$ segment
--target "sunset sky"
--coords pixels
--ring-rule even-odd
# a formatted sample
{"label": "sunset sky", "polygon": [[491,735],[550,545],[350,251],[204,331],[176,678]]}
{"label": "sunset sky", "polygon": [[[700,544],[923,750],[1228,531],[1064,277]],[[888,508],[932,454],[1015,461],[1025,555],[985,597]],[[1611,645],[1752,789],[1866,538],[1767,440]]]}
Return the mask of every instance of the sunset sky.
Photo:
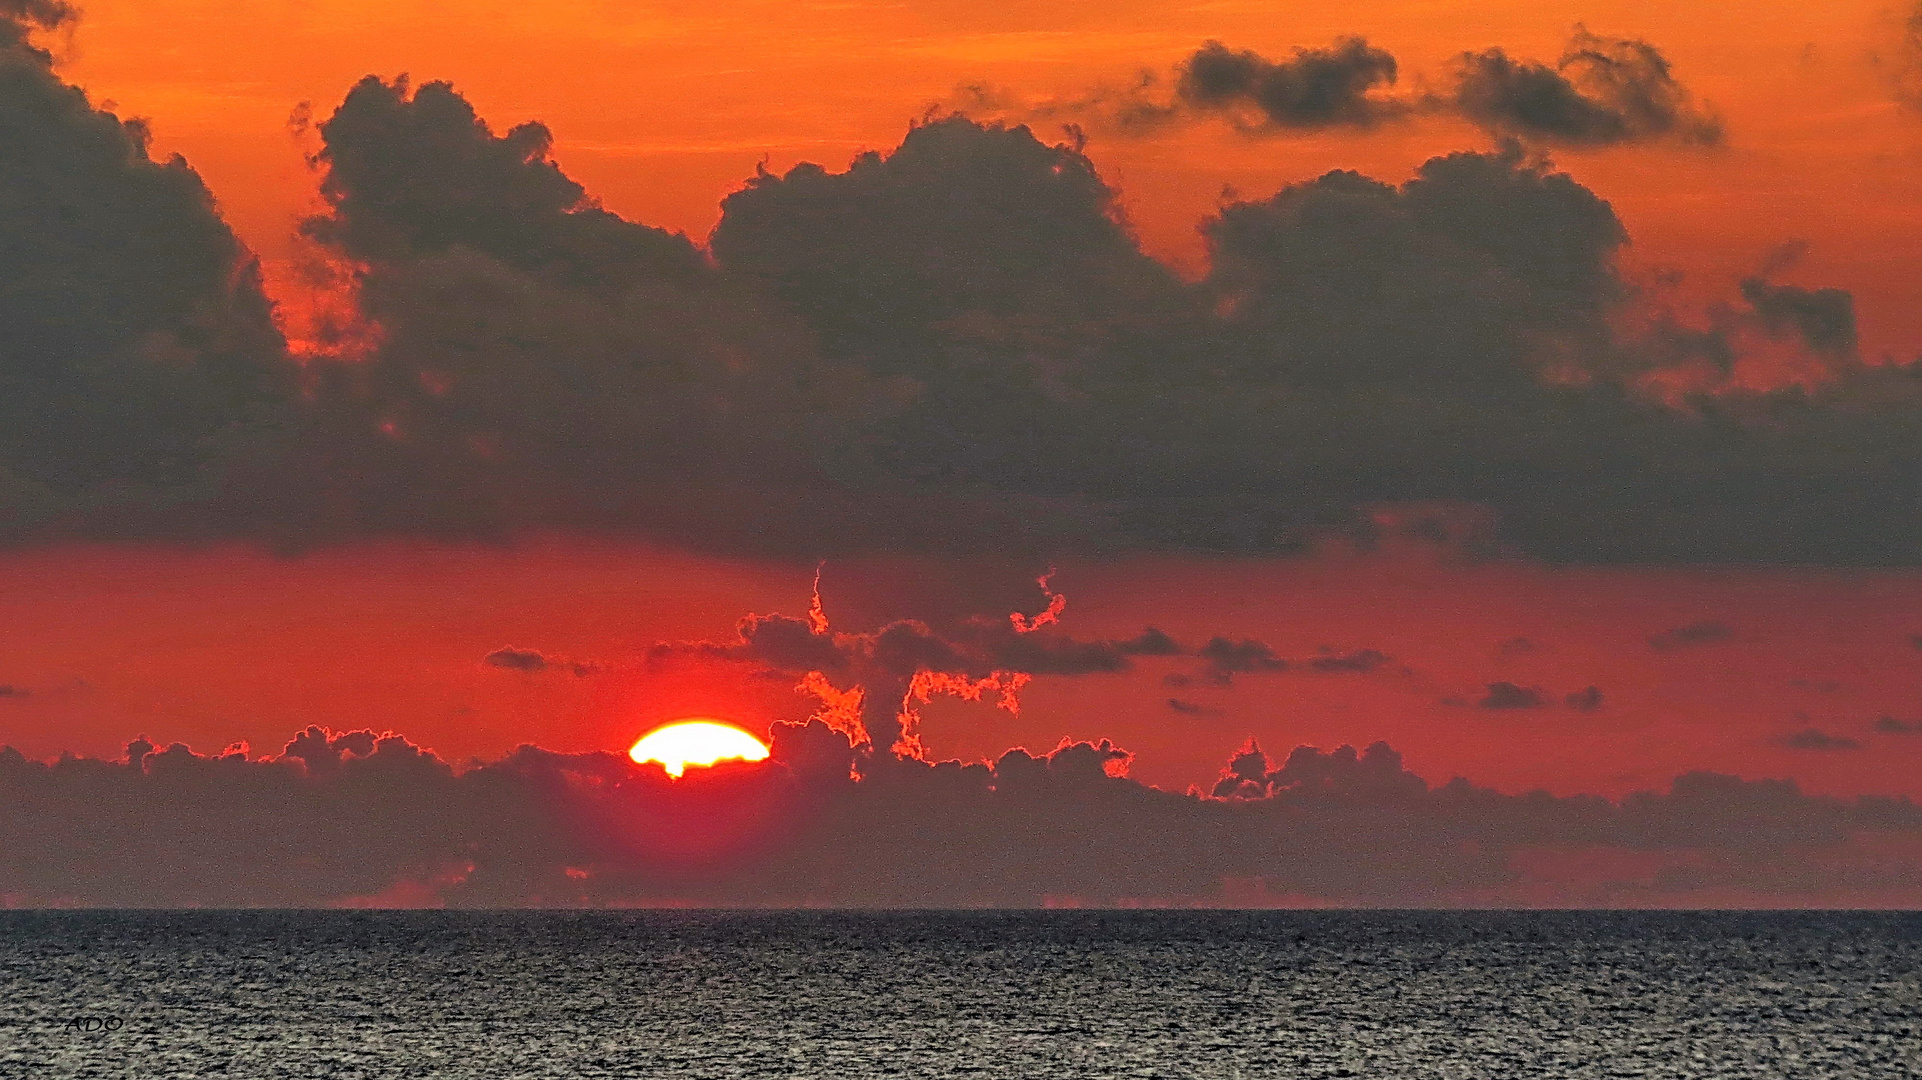
{"label": "sunset sky", "polygon": [[[157,151],[184,153],[220,199],[223,214],[267,261],[287,258],[294,217],[314,208],[313,181],[287,120],[302,101],[323,116],[363,74],[451,80],[498,129],[537,119],[555,131],[554,158],[612,211],[702,239],[717,222],[719,202],[762,162],[778,172],[804,160],[839,168],[860,151],[888,149],[929,106],[962,106],[976,85],[1009,102],[1073,101],[1132,84],[1145,69],[1162,77],[1208,38],[1275,57],[1358,33],[1398,57],[1404,86],[1441,82],[1456,55],[1498,46],[1519,57],[1554,61],[1576,27],[1657,44],[1686,86],[1727,120],[1727,145],[1715,150],[1633,147],[1558,152],[1557,163],[1615,205],[1633,236],[1631,265],[1683,270],[1695,302],[1723,293],[1790,239],[1811,245],[1791,279],[1855,293],[1868,356],[1922,354],[1922,289],[1907,262],[1922,237],[1922,119],[1898,101],[1908,71],[1903,7],[1889,3],[1602,2],[1598,3],[1262,2],[1080,4],[939,2],[563,4],[413,3],[216,4],[157,0],[97,0],[61,52],[67,76],[127,114],[152,119]],[[1341,167],[1398,182],[1430,155],[1487,144],[1462,122],[1434,116],[1373,130],[1248,139],[1209,123],[1134,139],[1089,126],[1089,155],[1116,186],[1147,250],[1192,272],[1204,263],[1196,226],[1227,186],[1253,196]]]}
{"label": "sunset sky", "polygon": [[[877,760],[989,762],[1083,744],[1099,774],[1222,805],[1310,796],[1294,771],[1238,789],[1222,770],[1253,740],[1279,766],[1294,748],[1391,745],[1409,775],[1517,796],[1542,790],[1575,816],[1698,773],[1794,781],[1709,814],[1732,835],[1769,835],[1793,810],[1896,823],[1771,846],[1788,886],[1742,875],[1728,843],[1691,840],[1687,886],[1636,837],[1464,831],[1374,853],[1403,876],[1271,878],[1257,902],[1922,903],[1922,810],[1922,764],[1922,8],[1878,2],[1208,2],[440,3],[0,0],[0,236],[14,243],[0,352],[0,742],[32,760],[126,760],[134,737],[272,764],[304,728],[397,734],[457,770],[531,744],[555,755],[616,754],[660,722],[714,715],[775,741],[775,769],[820,716],[875,798],[903,798]],[[0,902],[440,902],[470,878],[438,849],[392,863],[393,880],[254,891],[0,862]],[[691,899],[1005,902],[1016,894],[908,872],[889,887],[695,874],[679,862],[660,887],[627,863],[584,901]],[[1065,891],[1105,901],[1185,895],[1170,877],[1109,860]],[[1505,852],[1504,870],[1420,878],[1426,843]],[[1023,834],[1088,811],[1072,794],[1010,827]],[[534,902],[480,870],[486,902]],[[866,703],[837,713],[817,676]]]}

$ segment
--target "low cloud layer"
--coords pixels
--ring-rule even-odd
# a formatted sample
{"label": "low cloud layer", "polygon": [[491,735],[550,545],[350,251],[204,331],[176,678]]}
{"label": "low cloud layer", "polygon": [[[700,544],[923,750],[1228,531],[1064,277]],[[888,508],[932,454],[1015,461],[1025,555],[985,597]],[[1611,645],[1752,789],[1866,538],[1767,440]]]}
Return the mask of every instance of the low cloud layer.
{"label": "low cloud layer", "polygon": [[48,765],[0,749],[0,896],[8,905],[583,906],[626,904],[1036,905],[1046,902],[1645,905],[1922,903],[1922,810],[1904,800],[1810,797],[1790,782],[1691,772],[1668,788],[1613,802],[1592,796],[1506,795],[1459,779],[1435,786],[1409,770],[1390,747],[1297,748],[1279,763],[1252,747],[1229,763],[1211,794],[1161,792],[1126,777],[1127,753],[1105,742],[1064,744],[1043,756],[1013,749],[989,764],[870,758],[856,779],[847,737],[816,722],[774,725],[771,761],[690,770],[682,781],[614,754],[558,754],[527,745],[504,758],[456,769],[397,734],[306,729],[277,756],[205,755],[137,740],[119,762],[69,757]]}
{"label": "low cloud layer", "polygon": [[[607,212],[551,158],[552,134],[535,122],[497,133],[451,85],[363,79],[316,125],[323,211],[305,225],[317,258],[340,272],[353,328],[289,356],[243,251],[186,163],[150,161],[143,134],[63,86],[30,36],[69,17],[58,5],[13,5],[6,28],[3,101],[34,152],[0,168],[0,216],[31,243],[19,269],[16,347],[0,356],[16,417],[0,450],[0,536],[13,543],[77,538],[247,540],[290,551],[378,536],[503,539],[538,530],[635,536],[712,551],[800,561],[853,552],[996,552],[1026,557],[1144,551],[1287,554],[1330,542],[1365,548],[1406,537],[1479,558],[1515,551],[1561,560],[1913,563],[1922,559],[1922,509],[1910,480],[1922,466],[1922,385],[1913,368],[1865,363],[1847,292],[1782,283],[1782,259],[1731,272],[1733,293],[1702,324],[1663,310],[1618,271],[1628,231],[1608,202],[1520,143],[1436,157],[1399,185],[1343,171],[1224,205],[1201,226],[1213,253],[1205,279],[1186,283],[1140,251],[1112,188],[1076,142],[1050,144],[1025,127],[944,116],[916,124],[893,150],[751,177],[729,199],[707,247]],[[1363,123],[1389,84],[1393,61],[1357,40],[1275,62],[1213,45],[1186,66],[1186,99],[1287,123]],[[1700,120],[1652,48],[1582,37],[1551,74],[1639,137],[1686,139]],[[1758,389],[1742,366],[1758,350],[1803,374]]]}

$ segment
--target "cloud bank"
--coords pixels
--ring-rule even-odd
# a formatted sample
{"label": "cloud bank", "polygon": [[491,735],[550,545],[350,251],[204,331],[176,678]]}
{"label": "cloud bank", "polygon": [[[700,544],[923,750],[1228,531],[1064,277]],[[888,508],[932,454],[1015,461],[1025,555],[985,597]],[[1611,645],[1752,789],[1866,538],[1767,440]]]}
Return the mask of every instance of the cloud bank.
{"label": "cloud bank", "polygon": [[[1781,258],[1751,269],[1704,324],[1671,314],[1617,269],[1629,233],[1605,199],[1554,168],[1533,143],[1699,138],[1703,121],[1651,46],[1581,37],[1550,75],[1552,111],[1503,82],[1485,107],[1532,141],[1436,157],[1399,185],[1340,170],[1261,198],[1231,199],[1202,225],[1213,256],[1205,279],[1186,283],[1142,253],[1108,184],[1077,142],[1050,145],[1028,128],[947,115],[916,124],[893,150],[747,178],[706,245],[612,215],[559,167],[539,123],[497,133],[449,84],[363,79],[318,126],[321,211],[304,228],[319,255],[342,272],[357,332],[289,354],[244,252],[185,162],[152,162],[140,127],[92,107],[28,40],[70,16],[56,4],[6,8],[4,122],[19,133],[0,166],[0,226],[29,240],[11,268],[17,333],[0,359],[13,417],[0,448],[0,536],[15,544],[80,538],[246,540],[292,550],[380,535],[501,540],[539,529],[630,536],[726,553],[804,561],[852,552],[997,552],[1023,557],[1139,551],[1287,554],[1333,539],[1361,547],[1416,536],[1477,558],[1515,550],[1556,560],[1912,564],[1922,559],[1922,406],[1917,368],[1864,360],[1847,292],[1780,283]],[[1393,62],[1357,39],[1276,62],[1210,45],[1185,67],[1184,101],[1257,112],[1267,124],[1376,122]],[[1784,359],[1797,378],[1756,386],[1750,355]]]}
{"label": "cloud bank", "polygon": [[1530,904],[1643,906],[1922,903],[1922,810],[1904,800],[1811,797],[1790,782],[1691,772],[1668,788],[1613,802],[1592,796],[1507,795],[1458,779],[1437,786],[1412,773],[1390,747],[1297,748],[1277,763],[1252,746],[1230,762],[1211,793],[1173,794],[1127,778],[1127,754],[1107,743],[1067,743],[1042,756],[1012,749],[990,764],[870,757],[856,777],[847,737],[817,721],[773,726],[771,761],[692,770],[680,781],[611,753],[563,755],[527,745],[502,759],[455,768],[397,734],[307,728],[276,756],[251,759],[238,749],[212,756],[136,740],[120,762],[68,757],[49,765],[0,749],[0,896],[8,905],[581,906],[664,903],[955,906],[1090,903],[1421,905]]}
{"label": "cloud bank", "polygon": [[151,161],[146,126],[92,107],[84,93],[56,78],[50,55],[31,43],[31,32],[64,28],[76,16],[73,8],[56,0],[6,0],[0,7],[0,224],[7,254],[0,266],[0,497],[0,528],[26,526],[108,496],[137,504],[201,491],[222,462],[269,444],[284,415],[293,380],[252,258],[217,214],[210,193],[183,160]]}

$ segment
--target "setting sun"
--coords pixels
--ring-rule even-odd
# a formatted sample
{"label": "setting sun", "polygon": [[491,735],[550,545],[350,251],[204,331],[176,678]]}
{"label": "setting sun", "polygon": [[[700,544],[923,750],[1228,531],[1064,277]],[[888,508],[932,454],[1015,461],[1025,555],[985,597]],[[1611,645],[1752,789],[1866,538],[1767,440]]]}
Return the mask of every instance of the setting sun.
{"label": "setting sun", "polygon": [[751,734],[730,724],[708,719],[689,719],[668,724],[651,731],[636,742],[629,751],[630,757],[637,763],[660,762],[671,777],[681,777],[688,766],[710,766],[722,760],[760,761],[768,758],[769,748]]}

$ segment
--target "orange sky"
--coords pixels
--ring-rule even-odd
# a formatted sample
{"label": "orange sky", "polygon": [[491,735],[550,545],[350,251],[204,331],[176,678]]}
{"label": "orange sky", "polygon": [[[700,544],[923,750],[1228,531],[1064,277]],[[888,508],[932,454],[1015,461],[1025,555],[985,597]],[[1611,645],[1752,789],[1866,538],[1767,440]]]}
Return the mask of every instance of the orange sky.
{"label": "orange sky", "polygon": [[[269,260],[285,259],[292,220],[314,195],[287,117],[304,100],[323,116],[364,73],[451,79],[498,128],[537,118],[554,128],[561,164],[619,213],[705,236],[722,197],[764,159],[776,170],[807,158],[839,167],[859,149],[892,147],[910,118],[975,82],[1030,100],[1077,95],[1098,84],[1122,85],[1144,66],[1165,70],[1208,37],[1272,55],[1360,32],[1401,58],[1404,84],[1439,78],[1451,54],[1498,45],[1518,55],[1552,61],[1578,20],[1601,34],[1645,37],[1666,51],[1682,81],[1728,119],[1729,146],[1719,152],[1645,147],[1559,155],[1560,163],[1615,204],[1634,235],[1636,264],[1687,270],[1689,302],[1723,294],[1780,242],[1804,237],[1814,250],[1788,279],[1853,289],[1863,317],[1865,352],[1911,358],[1922,351],[1922,279],[1906,271],[1922,235],[1922,117],[1903,112],[1889,94],[1900,21],[1897,6],[1873,0],[1810,4],[1768,0],[1603,0],[1577,5],[1537,0],[1334,2],[1125,0],[1122,4],[724,0],[645,4],[560,0],[540,5],[424,0],[267,0],[245,5],[199,0],[92,0],[64,53],[64,74],[129,114],[152,118],[159,150],[183,152],[210,183],[232,223]],[[1192,228],[1228,184],[1251,196],[1342,166],[1399,180],[1430,154],[1480,144],[1482,137],[1456,122],[1433,118],[1370,134],[1248,141],[1214,125],[1139,141],[1095,131],[1089,153],[1121,189],[1145,243],[1157,254],[1193,268],[1200,251]]]}

